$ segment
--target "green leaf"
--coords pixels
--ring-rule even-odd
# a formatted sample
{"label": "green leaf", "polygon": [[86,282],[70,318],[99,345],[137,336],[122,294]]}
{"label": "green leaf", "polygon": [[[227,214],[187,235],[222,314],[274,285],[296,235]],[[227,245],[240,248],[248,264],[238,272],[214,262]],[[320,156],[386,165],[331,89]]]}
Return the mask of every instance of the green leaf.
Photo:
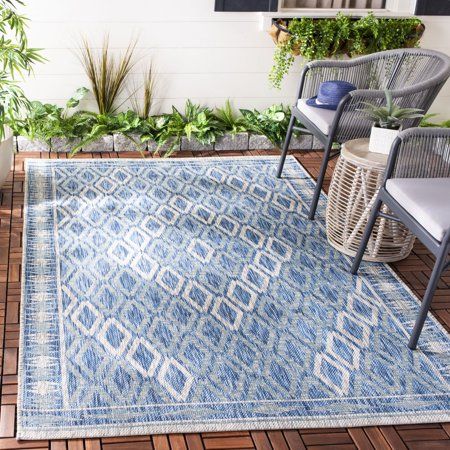
{"label": "green leaf", "polygon": [[73,108],[77,107],[82,99],[86,96],[89,91],[90,90],[84,87],[81,87],[76,90],[74,95],[67,101],[66,106],[68,108]]}
{"label": "green leaf", "polygon": [[206,115],[204,111],[202,111],[197,117],[197,121],[201,124],[207,124],[207,119]]}
{"label": "green leaf", "polygon": [[191,139],[193,129],[193,127],[191,123],[187,123],[189,124],[186,124],[184,129],[186,136],[190,141]]}
{"label": "green leaf", "polygon": [[393,105],[393,101],[391,92],[387,89],[385,89],[386,105],[387,110],[390,112],[392,111]]}

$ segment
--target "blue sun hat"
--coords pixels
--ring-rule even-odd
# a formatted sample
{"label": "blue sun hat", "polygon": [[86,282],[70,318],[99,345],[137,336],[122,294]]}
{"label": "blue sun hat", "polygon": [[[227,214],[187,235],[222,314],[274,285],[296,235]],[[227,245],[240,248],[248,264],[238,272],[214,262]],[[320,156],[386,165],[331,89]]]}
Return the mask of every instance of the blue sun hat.
{"label": "blue sun hat", "polygon": [[336,80],[324,82],[319,85],[318,95],[306,101],[307,105],[319,108],[327,109],[332,110],[336,110],[340,102],[348,93],[357,89],[356,86],[351,83],[343,81]]}

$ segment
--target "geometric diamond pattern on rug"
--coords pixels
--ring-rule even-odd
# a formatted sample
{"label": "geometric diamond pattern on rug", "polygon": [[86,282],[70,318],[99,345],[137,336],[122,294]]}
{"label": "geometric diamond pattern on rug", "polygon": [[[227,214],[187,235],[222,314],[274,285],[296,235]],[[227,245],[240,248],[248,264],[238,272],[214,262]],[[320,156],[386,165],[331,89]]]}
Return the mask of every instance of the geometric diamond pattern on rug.
{"label": "geometric diamond pattern on rug", "polygon": [[449,420],[450,339],[433,318],[427,320],[418,352],[411,352],[405,344],[418,309],[417,299],[386,265],[363,264],[359,278],[349,274],[350,260],[327,244],[323,219],[325,198],[321,202],[318,219],[312,223],[306,218],[314,183],[293,158],[287,158],[284,179],[276,179],[276,157],[179,160],[121,160],[28,161],[24,253],[24,278],[20,366],[18,434],[20,438],[59,438],[255,428],[286,428],[442,421]]}

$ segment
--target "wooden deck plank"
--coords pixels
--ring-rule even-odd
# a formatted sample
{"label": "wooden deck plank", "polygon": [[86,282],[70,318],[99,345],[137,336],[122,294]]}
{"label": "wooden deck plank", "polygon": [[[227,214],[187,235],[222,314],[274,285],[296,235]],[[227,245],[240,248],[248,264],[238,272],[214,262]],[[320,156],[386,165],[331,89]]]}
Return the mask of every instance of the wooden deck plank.
{"label": "wooden deck plank", "polygon": [[167,435],[156,435],[152,437],[153,445],[154,449],[157,450],[170,450],[170,446],[169,441]]}
{"label": "wooden deck plank", "polygon": [[186,434],[185,437],[187,446],[189,450],[203,450],[204,448],[202,439],[200,434]]}
{"label": "wooden deck plank", "polygon": [[405,444],[402,440],[396,429],[392,426],[383,426],[378,428],[380,429],[380,430],[386,440],[393,449],[400,450],[407,450],[407,446]]}
{"label": "wooden deck plank", "polygon": [[370,441],[375,448],[381,450],[390,450],[391,448],[381,431],[378,427],[367,427],[366,426],[365,431]]}
{"label": "wooden deck plank", "polygon": [[85,442],[85,450],[101,450],[101,443],[100,439],[85,439],[84,444]]}
{"label": "wooden deck plank", "polygon": [[9,437],[14,437],[15,433],[15,425],[16,405],[2,405],[0,412],[0,438]]}
{"label": "wooden deck plank", "polygon": [[67,446],[68,450],[84,450],[84,443],[82,439],[76,439],[68,441]]}
{"label": "wooden deck plank", "polygon": [[255,431],[251,433],[251,434],[256,450],[273,450],[266,432],[264,431]]}
{"label": "wooden deck plank", "polygon": [[412,442],[408,444],[408,449],[411,450],[449,450],[450,446],[448,440],[443,440],[441,441],[422,441]]}
{"label": "wooden deck plank", "polygon": [[150,450],[153,448],[152,444],[150,440],[146,440],[148,441],[132,442],[111,443],[109,444],[102,444],[102,449],[105,450]]}
{"label": "wooden deck plank", "polygon": [[403,441],[407,442],[414,441],[422,441],[427,440],[425,441],[438,440],[445,440],[448,436],[446,432],[442,429],[419,429],[415,430],[404,430],[398,432]]}
{"label": "wooden deck plank", "polygon": [[358,450],[373,450],[374,448],[366,434],[363,428],[350,428],[348,431],[351,438],[356,446],[357,446]]}
{"label": "wooden deck plank", "polygon": [[67,441],[63,440],[55,440],[50,443],[50,450],[67,450],[68,446],[67,445]]}
{"label": "wooden deck plank", "polygon": [[7,438],[5,439],[0,439],[0,450],[33,449],[49,449],[49,441],[19,441],[14,438]]}
{"label": "wooden deck plank", "polygon": [[296,430],[287,430],[283,432],[283,433],[286,440],[290,449],[291,450],[305,450],[306,448],[302,439],[298,431]]}
{"label": "wooden deck plank", "polygon": [[187,447],[185,439],[183,435],[181,434],[170,434],[169,437],[170,446],[172,450],[187,450]]}
{"label": "wooden deck plank", "polygon": [[287,443],[281,431],[268,431],[267,434],[270,442],[274,450],[289,450],[288,444]]}
{"label": "wooden deck plank", "polygon": [[249,436],[240,436],[236,437],[230,437],[206,438],[202,441],[206,450],[211,450],[234,449],[251,449],[255,448],[253,442],[252,438]]}
{"label": "wooden deck plank", "polygon": [[324,433],[316,434],[306,434],[301,437],[303,441],[307,447],[317,445],[329,445],[350,444],[354,442],[347,431],[342,433],[330,433],[322,434]]}

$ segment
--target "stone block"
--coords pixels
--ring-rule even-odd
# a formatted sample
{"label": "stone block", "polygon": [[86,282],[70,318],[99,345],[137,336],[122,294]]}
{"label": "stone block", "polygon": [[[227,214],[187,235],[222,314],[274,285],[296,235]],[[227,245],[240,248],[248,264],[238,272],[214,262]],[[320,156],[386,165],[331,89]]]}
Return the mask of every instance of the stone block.
{"label": "stone block", "polygon": [[270,150],[275,148],[274,144],[265,136],[264,135],[260,135],[250,134],[249,141],[249,149],[252,150]]}
{"label": "stone block", "polygon": [[105,135],[97,140],[90,143],[85,146],[83,146],[82,151],[85,152],[113,152],[114,148],[113,145],[113,135]]}
{"label": "stone block", "polygon": [[214,144],[209,144],[205,145],[198,142],[196,138],[191,138],[190,141],[187,137],[183,136],[181,142],[181,150],[184,151],[212,151],[214,148]]}
{"label": "stone block", "polygon": [[226,134],[218,138],[213,148],[217,151],[234,151],[232,150],[243,151],[248,150],[249,144],[249,137],[248,133],[239,133],[235,135],[230,134]]}
{"label": "stone block", "polygon": [[114,151],[118,152],[133,151],[143,151],[147,150],[147,143],[142,143],[140,139],[140,135],[136,134],[131,134],[130,137],[122,134],[114,134]]}
{"label": "stone block", "polygon": [[303,134],[301,135],[292,137],[289,148],[291,150],[307,150],[311,149],[312,143],[312,136],[310,135]]}
{"label": "stone block", "polygon": [[52,152],[63,153],[70,153],[73,149],[75,147],[79,144],[80,140],[81,139],[72,139],[70,140],[66,138],[60,137],[56,137],[58,138],[52,138],[51,141],[51,150]]}
{"label": "stone block", "polygon": [[17,147],[20,152],[50,152],[50,146],[45,142],[37,139],[31,140],[26,137],[22,136],[17,136]]}

